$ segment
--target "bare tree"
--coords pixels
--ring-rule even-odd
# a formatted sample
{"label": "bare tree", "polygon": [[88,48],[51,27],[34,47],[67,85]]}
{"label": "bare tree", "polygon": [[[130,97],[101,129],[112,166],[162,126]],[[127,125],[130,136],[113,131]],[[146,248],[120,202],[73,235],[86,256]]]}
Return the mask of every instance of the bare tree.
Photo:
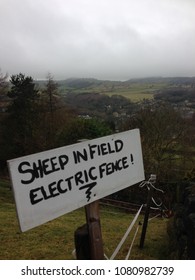
{"label": "bare tree", "polygon": [[186,135],[188,127],[187,128],[186,122],[178,111],[175,111],[171,106],[167,105],[161,105],[157,107],[150,106],[139,111],[131,120],[126,123],[125,129],[134,128],[140,128],[141,134],[143,152],[145,167],[146,172],[153,173],[153,172],[163,179],[168,179],[175,176],[175,171],[177,168],[179,163],[181,163],[181,154],[184,148],[183,140]]}
{"label": "bare tree", "polygon": [[54,143],[55,125],[55,113],[57,108],[58,90],[58,86],[50,72],[47,77],[47,81],[45,90],[44,90],[46,101],[46,115],[48,116],[47,121],[47,132],[48,142],[49,146],[53,147]]}

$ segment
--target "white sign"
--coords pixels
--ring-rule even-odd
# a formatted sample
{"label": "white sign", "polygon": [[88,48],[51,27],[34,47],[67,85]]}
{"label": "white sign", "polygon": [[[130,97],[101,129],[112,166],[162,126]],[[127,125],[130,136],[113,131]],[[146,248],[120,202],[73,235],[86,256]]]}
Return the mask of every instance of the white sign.
{"label": "white sign", "polygon": [[25,231],[29,229],[42,224],[94,201],[144,180],[144,171],[139,129],[132,130],[80,143],[43,152],[23,157],[8,161],[9,170],[12,182],[17,211],[21,230]]}

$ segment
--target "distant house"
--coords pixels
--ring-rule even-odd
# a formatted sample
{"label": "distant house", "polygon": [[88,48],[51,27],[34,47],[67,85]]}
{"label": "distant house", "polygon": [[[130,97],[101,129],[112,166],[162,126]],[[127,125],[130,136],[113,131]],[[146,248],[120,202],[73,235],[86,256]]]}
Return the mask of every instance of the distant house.
{"label": "distant house", "polygon": [[118,118],[119,117],[119,113],[117,112],[113,112],[113,117]]}
{"label": "distant house", "polygon": [[80,115],[77,117],[87,120],[92,119],[92,117],[88,115]]}

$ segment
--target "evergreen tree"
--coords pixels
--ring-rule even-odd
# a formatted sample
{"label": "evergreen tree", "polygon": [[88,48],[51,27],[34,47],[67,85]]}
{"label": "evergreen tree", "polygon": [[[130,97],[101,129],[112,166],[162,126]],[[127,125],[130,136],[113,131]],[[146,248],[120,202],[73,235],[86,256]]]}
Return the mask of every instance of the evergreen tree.
{"label": "evergreen tree", "polygon": [[11,81],[11,88],[8,95],[12,100],[8,109],[8,117],[6,118],[5,125],[6,132],[4,134],[6,141],[10,145],[9,152],[10,156],[18,156],[34,152],[36,149],[36,133],[39,115],[38,110],[38,90],[35,89],[35,85],[33,81],[32,77],[25,77],[25,75],[20,73],[21,74],[11,76],[10,83]]}

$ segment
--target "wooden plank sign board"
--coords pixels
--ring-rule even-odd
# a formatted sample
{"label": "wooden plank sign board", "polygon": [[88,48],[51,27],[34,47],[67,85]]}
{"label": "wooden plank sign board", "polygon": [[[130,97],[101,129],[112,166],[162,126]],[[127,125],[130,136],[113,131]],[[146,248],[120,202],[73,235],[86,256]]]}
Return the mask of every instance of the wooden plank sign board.
{"label": "wooden plank sign board", "polygon": [[7,161],[13,188],[17,212],[21,231],[25,231],[86,205],[92,202],[144,180],[144,172],[142,154],[139,129],[132,130],[71,145]]}

